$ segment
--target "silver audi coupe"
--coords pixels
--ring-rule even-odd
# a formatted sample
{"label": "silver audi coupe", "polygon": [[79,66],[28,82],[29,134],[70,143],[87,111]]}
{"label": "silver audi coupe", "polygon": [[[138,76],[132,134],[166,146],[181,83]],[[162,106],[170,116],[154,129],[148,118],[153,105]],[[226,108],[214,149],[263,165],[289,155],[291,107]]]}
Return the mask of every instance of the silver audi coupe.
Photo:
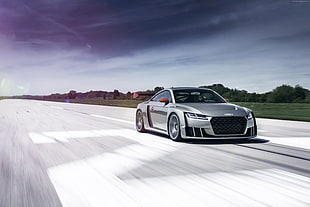
{"label": "silver audi coupe", "polygon": [[209,89],[185,87],[172,88],[166,89],[159,92],[146,102],[141,103],[137,106],[136,117],[136,128],[138,132],[154,131],[167,134],[173,141],[181,141],[184,139],[247,139],[256,137],[257,131],[256,121],[253,112],[249,109],[228,103],[226,100],[214,91]]}

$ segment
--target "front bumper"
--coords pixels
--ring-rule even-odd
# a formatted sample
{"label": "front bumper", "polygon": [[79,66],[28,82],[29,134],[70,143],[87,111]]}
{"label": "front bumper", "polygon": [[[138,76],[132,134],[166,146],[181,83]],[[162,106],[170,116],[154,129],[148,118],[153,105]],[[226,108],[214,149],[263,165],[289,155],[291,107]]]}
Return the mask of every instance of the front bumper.
{"label": "front bumper", "polygon": [[[256,124],[255,117],[249,120],[245,117],[209,117],[208,120],[194,119],[185,117],[185,124],[181,126],[182,137],[186,139],[244,139],[253,138],[257,136],[257,129]],[[214,118],[216,120],[225,120],[221,123],[216,123],[211,120]],[[223,127],[219,131],[219,127]]]}

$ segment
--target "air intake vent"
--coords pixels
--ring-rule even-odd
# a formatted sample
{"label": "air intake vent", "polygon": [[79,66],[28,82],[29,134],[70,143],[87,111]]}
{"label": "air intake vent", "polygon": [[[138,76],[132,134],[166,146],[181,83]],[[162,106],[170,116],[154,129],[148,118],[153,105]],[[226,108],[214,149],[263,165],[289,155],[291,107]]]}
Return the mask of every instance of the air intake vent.
{"label": "air intake vent", "polygon": [[247,121],[245,117],[213,117],[211,120],[212,127],[215,134],[244,134],[247,122]]}

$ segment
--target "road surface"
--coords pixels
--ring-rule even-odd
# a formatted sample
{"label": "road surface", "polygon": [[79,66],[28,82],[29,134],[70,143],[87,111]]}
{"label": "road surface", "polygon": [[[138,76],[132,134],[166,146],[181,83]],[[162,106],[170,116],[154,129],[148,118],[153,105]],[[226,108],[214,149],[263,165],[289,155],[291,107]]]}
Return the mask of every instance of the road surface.
{"label": "road surface", "polygon": [[0,207],[67,207],[162,206],[279,206],[310,206],[310,123],[262,119],[258,119],[258,139],[244,141],[189,141],[182,143],[173,142],[163,135],[151,133],[136,133],[134,125],[135,109],[25,100],[1,100],[0,108]]}

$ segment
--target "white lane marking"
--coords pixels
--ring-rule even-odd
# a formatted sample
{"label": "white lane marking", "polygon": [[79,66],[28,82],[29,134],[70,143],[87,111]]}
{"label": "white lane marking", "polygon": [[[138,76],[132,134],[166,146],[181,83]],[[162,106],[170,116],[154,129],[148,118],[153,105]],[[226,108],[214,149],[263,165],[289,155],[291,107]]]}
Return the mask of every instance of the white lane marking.
{"label": "white lane marking", "polygon": [[53,139],[49,137],[45,136],[41,134],[35,133],[29,133],[29,135],[30,139],[34,142],[32,143],[39,144],[54,143],[55,143],[57,142]]}
{"label": "white lane marking", "polygon": [[130,139],[134,141],[138,142],[144,145],[160,149],[164,150],[166,146],[177,147],[184,146],[187,144],[174,142],[167,138],[156,136],[146,133],[140,133],[135,130],[125,129],[121,130],[117,130],[121,132],[121,136],[126,137],[124,138]]}
{"label": "white lane marking", "polygon": [[[161,139],[152,135],[148,134],[142,134],[138,133],[134,130],[128,129],[113,129],[109,130],[92,130],[70,131],[56,131],[37,133],[29,133],[29,136],[34,143],[37,144],[54,143],[58,143],[55,141],[62,142],[69,142],[69,139],[92,138],[96,137],[109,136],[121,136],[135,141],[142,142],[145,144],[153,145],[153,144],[157,145],[162,142],[164,143],[160,146],[168,145],[172,145],[175,143],[167,143],[165,139]],[[310,137],[290,137],[286,138],[280,137],[276,137],[258,136],[258,138],[269,140],[273,143],[307,149],[310,149]],[[147,135],[147,142],[145,138]]]}
{"label": "white lane marking", "polygon": [[105,134],[116,134],[117,131],[119,136],[126,134],[126,137],[138,142],[138,144],[133,144],[126,147],[115,150],[113,153],[107,153],[97,156],[79,161],[54,167],[48,169],[48,174],[64,207],[88,206],[92,207],[107,206],[141,206],[132,194],[125,183],[116,176],[134,169],[140,167],[150,161],[155,160],[167,155],[183,146],[182,144],[164,144],[163,142],[169,143],[172,141],[166,139],[163,141],[151,135],[138,133],[133,130],[123,129],[125,130],[99,130]]}
{"label": "white lane marking", "polygon": [[[37,141],[41,136],[43,140],[41,142],[44,143],[45,139],[57,140],[59,142],[69,142],[70,139],[91,138],[109,136],[115,136],[124,137],[128,139],[132,140],[144,145],[149,146],[160,149],[165,150],[167,146],[173,147],[183,145],[185,144],[173,142],[169,139],[164,138],[145,133],[140,133],[135,130],[129,129],[107,129],[105,130],[92,130],[70,131],[59,131],[41,132],[41,134],[37,133],[30,133],[28,135],[33,134],[37,135]],[[41,143],[39,141],[34,143]]]}
{"label": "white lane marking", "polygon": [[[265,170],[225,172],[198,174],[200,175],[185,175],[165,177],[159,177],[129,180],[125,181],[141,205],[149,207],[156,206],[218,206],[295,206],[310,206],[310,180],[309,178],[276,169],[263,169]],[[286,179],[289,175],[290,179]]]}
{"label": "white lane marking", "polygon": [[79,161],[81,162],[68,164],[64,166],[59,166],[54,168],[48,169],[48,174],[55,188],[63,207],[98,207],[107,206],[111,207],[116,206],[138,206],[134,200],[130,197],[126,191],[126,185],[117,178],[111,174],[110,175],[105,172],[99,172],[95,169],[89,166],[87,162]]}
{"label": "white lane marking", "polygon": [[[29,136],[35,144],[55,143],[60,142],[69,142],[69,139],[92,138],[96,137],[109,136],[120,136],[125,137],[129,139],[151,145],[157,145],[162,143],[160,147],[167,145],[173,145],[173,142],[167,144],[166,140],[149,134],[142,134],[130,129],[113,129],[109,130],[92,130],[70,131],[54,131],[38,133],[29,133]],[[306,149],[310,149],[310,137],[289,137],[291,138],[276,137],[258,136],[258,138],[269,140],[273,143],[302,148]],[[146,137],[148,137],[146,142]]]}
{"label": "white lane marking", "polygon": [[114,118],[100,115],[92,114],[90,115],[94,117],[101,118],[111,120],[125,123],[130,124],[135,124],[133,122],[125,120]]}
{"label": "white lane marking", "polygon": [[209,173],[193,175],[186,175],[162,177],[132,179],[123,181],[113,174],[123,173],[134,167],[141,166],[142,162],[134,162],[129,158],[108,155],[104,155],[101,159],[94,160],[90,159],[48,169],[48,173],[64,207],[77,207],[82,206],[91,207],[108,206],[112,207],[117,206],[144,206],[151,207],[164,206],[162,207],[181,206],[246,206],[309,206],[310,202],[310,180],[309,178],[275,169],[248,171]]}
{"label": "white lane marking", "polygon": [[92,130],[86,131],[87,130],[83,130],[81,131],[63,131],[47,132],[43,132],[43,135],[54,138],[55,139],[58,141],[62,142],[66,142],[70,141],[68,139],[84,138],[99,137],[102,135],[96,133]]}
{"label": "white lane marking", "polygon": [[184,144],[175,142],[148,134],[142,134],[130,129],[115,129],[113,130],[94,130],[84,135],[91,134],[96,134],[102,136],[122,136],[137,142],[139,144],[133,144],[123,148],[118,149],[111,153],[107,153],[97,156],[79,161],[54,167],[48,169],[48,174],[64,207],[129,206],[168,206],[252,206],[309,206],[310,202],[310,179],[299,175],[275,169],[248,171],[224,172],[151,178],[142,178],[127,180],[121,180],[116,176],[127,173],[134,169],[141,167],[147,163],[167,155],[181,148]]}
{"label": "white lane marking", "polygon": [[299,148],[310,149],[310,137],[274,137],[262,136],[258,136],[258,138],[260,138],[264,139],[269,140],[273,143],[289,146],[297,147]]}
{"label": "white lane marking", "polygon": [[59,142],[69,142],[69,139],[90,138],[106,136],[120,136],[124,133],[125,134],[135,130],[124,129],[126,130],[120,129],[113,129],[111,130],[91,130],[71,131],[53,131],[37,133],[29,133],[29,136],[35,144],[54,143],[58,143],[54,140],[56,140]]}

